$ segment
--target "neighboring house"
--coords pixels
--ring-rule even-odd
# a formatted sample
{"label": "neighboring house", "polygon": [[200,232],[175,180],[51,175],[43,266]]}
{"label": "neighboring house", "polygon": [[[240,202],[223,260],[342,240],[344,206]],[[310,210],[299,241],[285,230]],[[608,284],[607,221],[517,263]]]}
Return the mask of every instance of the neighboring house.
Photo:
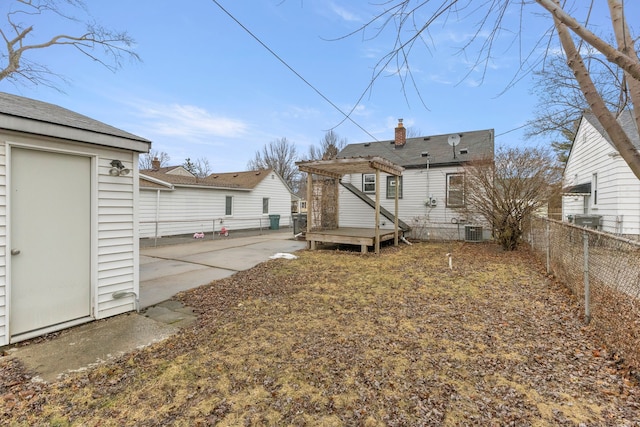
{"label": "neighboring house", "polygon": [[291,212],[297,214],[302,214],[307,212],[307,201],[299,196],[292,194],[292,207]]}
{"label": "neighboring house", "polygon": [[136,309],[139,289],[139,246],[137,216],[138,174],[137,167],[139,153],[149,152],[150,141],[57,106],[0,92],[0,247],[0,346],[27,339],[72,326]]}
{"label": "neighboring house", "polygon": [[[465,204],[464,165],[474,159],[494,159],[494,133],[493,129],[411,138],[406,138],[406,130],[400,120],[395,132],[395,140],[349,144],[338,154],[338,158],[371,157],[381,157],[405,169],[399,180],[399,219],[411,227],[411,236],[420,239],[464,239],[468,237],[469,227],[473,227],[472,240],[490,237],[490,228],[485,226],[479,233],[481,223],[460,213]],[[376,186],[381,186],[381,207],[389,213],[394,211],[395,197],[395,180],[392,175],[380,174],[380,182],[376,182],[376,174],[351,174],[343,176],[339,192],[339,227],[359,227],[363,222],[362,218],[373,214],[372,201],[375,197]],[[386,229],[393,228],[393,218],[383,213],[381,228]]]}
{"label": "neighboring house", "polygon": [[280,215],[279,226],[290,226],[292,195],[284,180],[273,170],[263,170],[213,174],[203,178],[198,178],[181,166],[173,166],[140,171],[140,237],[147,238],[205,232],[220,231],[223,227],[231,233],[235,230],[269,228],[272,215]]}
{"label": "neighboring house", "polygon": [[[585,113],[580,122],[563,174],[563,190],[562,205],[563,221],[575,221],[579,224],[599,223],[602,231],[631,237],[640,235],[640,182],[620,155],[606,132],[592,113]],[[640,149],[640,139],[636,123],[631,112],[625,110],[617,119],[637,149]]]}

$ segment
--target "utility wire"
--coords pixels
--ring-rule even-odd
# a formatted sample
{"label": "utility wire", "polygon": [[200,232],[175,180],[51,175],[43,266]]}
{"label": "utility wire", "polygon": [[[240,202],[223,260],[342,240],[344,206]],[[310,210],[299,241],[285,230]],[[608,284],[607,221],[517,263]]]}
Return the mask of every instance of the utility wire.
{"label": "utility wire", "polygon": [[346,113],[319,90],[315,87],[270,48],[229,12],[216,0],[212,0],[212,2],[234,21],[245,31],[277,59],[300,79],[320,96],[347,119],[368,135],[374,140],[379,142],[378,139],[351,118],[349,114]]}
{"label": "utility wire", "polygon": [[502,136],[520,129],[524,128],[528,126],[528,124],[525,124],[518,127],[511,129],[500,134],[494,136],[497,137]]}

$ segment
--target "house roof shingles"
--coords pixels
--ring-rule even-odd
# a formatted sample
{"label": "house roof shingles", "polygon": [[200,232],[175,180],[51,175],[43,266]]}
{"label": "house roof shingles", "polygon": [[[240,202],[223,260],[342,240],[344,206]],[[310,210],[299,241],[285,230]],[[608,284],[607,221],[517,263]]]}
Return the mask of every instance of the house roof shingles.
{"label": "house roof shingles", "polygon": [[273,171],[269,169],[250,171],[223,173],[215,173],[203,178],[186,176],[167,173],[176,168],[174,167],[164,167],[156,171],[152,170],[140,170],[142,176],[140,182],[140,187],[145,187],[156,188],[150,184],[150,181],[143,179],[146,176],[178,186],[197,186],[207,188],[225,188],[243,190],[250,190],[254,188]]}
{"label": "house roof shingles", "polygon": [[[617,120],[620,124],[633,144],[635,148],[640,150],[640,134],[635,121],[632,111],[625,110],[618,116]],[[594,114],[589,112],[584,114],[584,118],[613,146],[615,147],[611,139]]]}
{"label": "house roof shingles", "polygon": [[455,147],[455,159],[454,155],[454,148],[447,141],[452,134],[447,134],[421,137],[407,138],[404,146],[396,148],[393,140],[349,144],[338,154],[337,158],[346,158],[376,156],[381,157],[405,168],[412,168],[425,167],[428,158],[430,166],[442,166],[454,164],[459,164],[469,161],[484,158],[493,158],[494,152],[494,129],[483,130],[454,133],[460,136],[460,141]]}

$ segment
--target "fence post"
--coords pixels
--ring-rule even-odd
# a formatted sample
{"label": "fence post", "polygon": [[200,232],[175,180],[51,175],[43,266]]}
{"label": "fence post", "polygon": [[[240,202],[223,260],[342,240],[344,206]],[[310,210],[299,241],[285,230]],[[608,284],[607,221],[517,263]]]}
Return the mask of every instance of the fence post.
{"label": "fence post", "polygon": [[585,315],[585,323],[589,323],[591,318],[590,299],[589,271],[589,236],[586,230],[583,233],[583,245],[584,269],[583,267],[584,275],[584,293]]}
{"label": "fence post", "polygon": [[212,222],[213,224],[212,230],[213,228],[212,236],[212,240],[215,240],[215,221],[216,221],[214,218]]}
{"label": "fence post", "polygon": [[546,225],[546,240],[547,244],[546,253],[546,268],[547,274],[550,274],[551,272],[550,259],[551,261],[551,252],[550,231],[550,222],[547,218],[545,221]]}

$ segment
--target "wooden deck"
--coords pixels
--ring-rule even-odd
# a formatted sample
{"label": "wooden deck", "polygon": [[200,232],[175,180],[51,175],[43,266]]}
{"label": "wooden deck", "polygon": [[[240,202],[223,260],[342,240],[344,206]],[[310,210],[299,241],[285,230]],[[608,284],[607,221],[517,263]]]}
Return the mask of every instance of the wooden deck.
{"label": "wooden deck", "polygon": [[[361,245],[361,253],[367,253],[369,246],[376,246],[376,236],[375,229],[371,228],[341,228],[337,229],[329,230],[306,232],[306,241],[309,242],[309,250],[316,250],[316,243],[330,243],[354,245]],[[394,239],[395,235],[395,230],[386,230],[380,229],[380,243],[385,241]]]}

